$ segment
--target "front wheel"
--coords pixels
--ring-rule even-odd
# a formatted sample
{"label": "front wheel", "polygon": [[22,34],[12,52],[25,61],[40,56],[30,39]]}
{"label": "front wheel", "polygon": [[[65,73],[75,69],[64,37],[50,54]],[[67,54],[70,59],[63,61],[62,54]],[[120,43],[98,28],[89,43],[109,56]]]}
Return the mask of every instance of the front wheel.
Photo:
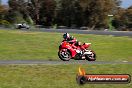
{"label": "front wheel", "polygon": [[85,57],[88,61],[95,61],[96,60],[96,56],[95,52],[91,50],[91,52],[90,50],[91,54],[86,54]]}
{"label": "front wheel", "polygon": [[64,50],[60,50],[58,53],[59,58],[64,61],[69,61],[71,58],[71,56],[70,52],[66,49]]}

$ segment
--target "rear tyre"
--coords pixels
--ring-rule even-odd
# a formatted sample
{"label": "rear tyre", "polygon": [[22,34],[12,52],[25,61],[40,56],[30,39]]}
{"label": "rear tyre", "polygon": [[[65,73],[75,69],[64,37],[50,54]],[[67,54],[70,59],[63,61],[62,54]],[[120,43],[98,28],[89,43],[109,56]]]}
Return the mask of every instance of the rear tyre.
{"label": "rear tyre", "polygon": [[58,52],[58,55],[61,60],[65,61],[69,61],[71,59],[71,55],[69,51],[68,50],[64,51],[63,52],[62,50]]}
{"label": "rear tyre", "polygon": [[91,50],[92,54],[86,54],[85,56],[88,61],[95,61],[96,59],[96,55],[94,51],[92,51]]}

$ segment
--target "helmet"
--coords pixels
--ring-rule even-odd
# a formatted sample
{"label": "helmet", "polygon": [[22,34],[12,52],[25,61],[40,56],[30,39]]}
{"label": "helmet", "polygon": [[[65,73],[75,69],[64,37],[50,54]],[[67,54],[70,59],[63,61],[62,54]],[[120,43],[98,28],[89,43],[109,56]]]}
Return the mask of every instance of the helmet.
{"label": "helmet", "polygon": [[70,38],[70,35],[68,33],[64,33],[63,36],[64,39],[66,39]]}

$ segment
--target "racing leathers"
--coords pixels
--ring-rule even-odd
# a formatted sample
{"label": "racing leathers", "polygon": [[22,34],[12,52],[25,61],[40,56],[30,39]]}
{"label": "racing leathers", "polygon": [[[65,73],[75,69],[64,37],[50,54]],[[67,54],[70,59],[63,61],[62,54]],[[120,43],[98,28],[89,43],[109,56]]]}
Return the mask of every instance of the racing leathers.
{"label": "racing leathers", "polygon": [[66,39],[65,39],[61,42],[66,41],[71,44],[73,49],[77,49],[76,50],[77,53],[81,53],[82,55],[82,52],[85,48],[83,46],[82,47],[79,41],[77,41],[77,39],[72,36],[73,37],[70,37]]}

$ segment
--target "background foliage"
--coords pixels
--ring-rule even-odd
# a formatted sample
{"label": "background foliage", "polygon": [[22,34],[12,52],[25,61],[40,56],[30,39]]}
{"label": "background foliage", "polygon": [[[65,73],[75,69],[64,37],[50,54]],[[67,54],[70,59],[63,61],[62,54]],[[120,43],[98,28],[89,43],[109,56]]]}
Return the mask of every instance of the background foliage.
{"label": "background foliage", "polygon": [[0,5],[0,19],[2,20],[6,20],[11,23],[15,23],[26,22],[30,24],[34,24],[46,26],[51,26],[55,24],[56,24],[59,26],[64,26],[77,28],[78,27],[86,26],[92,29],[99,28],[108,28],[109,20],[108,14],[109,15],[113,14],[114,19],[112,22],[112,24],[116,29],[121,30],[126,30],[127,28],[130,30],[131,30],[132,20],[132,6],[126,9],[120,7],[121,1],[119,0],[95,0],[97,1],[89,0],[9,0],[8,5],[9,3],[9,7],[2,5]]}

